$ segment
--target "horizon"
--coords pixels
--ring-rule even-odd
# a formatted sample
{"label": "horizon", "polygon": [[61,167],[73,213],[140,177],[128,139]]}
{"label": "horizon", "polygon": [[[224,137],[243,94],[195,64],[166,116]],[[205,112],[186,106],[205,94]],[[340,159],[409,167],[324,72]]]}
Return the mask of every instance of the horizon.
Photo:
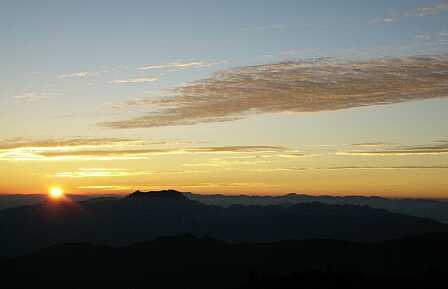
{"label": "horizon", "polygon": [[0,12],[1,61],[0,118],[0,195],[48,193],[53,187],[75,195],[124,195],[138,189],[145,191],[167,188],[200,194],[251,195],[283,195],[293,192],[316,196],[375,196],[387,198],[448,199],[448,135],[447,126],[448,104],[448,4],[447,0],[347,1],[267,1],[169,1],[162,3],[135,0],[128,3],[113,1],[7,1]]}
{"label": "horizon", "polygon": [[[64,192],[64,196],[69,199],[72,197],[90,197],[94,198],[99,197],[125,197],[137,192],[141,192],[145,193],[152,192],[174,191],[183,194],[189,194],[203,196],[213,196],[236,197],[284,197],[289,195],[302,196],[317,198],[323,197],[338,198],[373,198],[393,200],[422,200],[446,202],[448,198],[416,197],[401,197],[373,195],[359,194],[342,195],[338,194],[308,194],[295,192],[291,192],[282,194],[246,194],[242,193],[232,194],[225,194],[217,192],[206,192],[200,193],[192,191],[180,191],[167,188],[169,189],[151,190],[146,191],[140,190],[116,193],[85,193],[81,194],[77,193]],[[11,197],[18,196],[22,197],[33,196],[39,196],[51,198],[47,192],[38,192],[34,193],[0,193],[0,197]]]}

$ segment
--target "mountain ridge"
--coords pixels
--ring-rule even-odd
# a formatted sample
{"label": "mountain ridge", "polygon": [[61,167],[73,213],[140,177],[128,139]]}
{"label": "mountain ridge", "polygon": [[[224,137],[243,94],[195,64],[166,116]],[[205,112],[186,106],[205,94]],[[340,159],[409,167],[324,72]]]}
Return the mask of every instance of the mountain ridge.
{"label": "mountain ridge", "polygon": [[0,254],[21,254],[56,243],[67,242],[100,242],[113,245],[124,245],[165,235],[190,234],[197,236],[208,236],[223,240],[268,242],[278,240],[316,238],[356,241],[379,241],[416,234],[443,231],[448,231],[448,226],[430,219],[389,212],[383,209],[377,209],[362,205],[335,205],[316,202],[292,204],[266,205],[234,205],[227,207],[208,205],[186,198],[177,191],[136,192],[120,199],[109,199],[75,202],[68,200],[61,202],[49,200],[40,204],[0,211]]}

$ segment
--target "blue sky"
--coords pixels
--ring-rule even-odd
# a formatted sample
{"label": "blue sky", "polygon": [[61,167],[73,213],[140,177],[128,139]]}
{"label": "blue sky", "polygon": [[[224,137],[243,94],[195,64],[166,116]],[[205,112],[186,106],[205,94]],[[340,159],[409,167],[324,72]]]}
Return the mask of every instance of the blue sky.
{"label": "blue sky", "polygon": [[[26,141],[80,138],[128,138],[142,140],[160,139],[197,146],[283,146],[290,152],[307,151],[311,155],[319,155],[318,166],[343,166],[357,162],[353,156],[342,157],[337,153],[348,149],[343,146],[359,143],[380,142],[390,150],[411,146],[434,147],[439,141],[448,139],[445,120],[448,108],[443,81],[448,41],[448,2],[443,0],[351,1],[297,1],[3,1],[0,13],[0,119],[2,140],[20,139],[17,149]],[[313,76],[301,84],[318,83],[307,92],[320,91],[325,102],[316,105],[305,96],[299,103],[286,89],[304,89],[293,84],[276,83],[277,76],[290,77],[297,83],[309,76],[301,73],[299,61],[316,61],[310,71],[329,78],[328,83],[348,80],[334,66],[356,78],[356,66],[374,59],[375,65],[364,68],[375,87],[353,82],[363,99],[347,102],[341,93],[333,103],[331,90],[338,91],[338,86],[321,91],[327,82]],[[364,168],[372,166],[421,166],[426,174],[431,173],[443,194],[447,193],[444,180],[437,177],[448,163],[443,147],[439,154],[378,159],[363,161]],[[198,176],[194,179],[216,179],[215,184],[244,183],[259,178],[242,171],[239,182],[216,178],[217,172],[213,175]],[[313,192],[319,191],[317,183],[312,186],[314,175],[305,180],[310,184],[303,188],[297,183],[286,187],[264,188],[278,192],[303,189]],[[270,86],[259,95],[248,90],[260,88],[246,82],[247,75],[254,79],[267,77]],[[295,159],[289,163],[272,164],[270,168],[309,167],[310,163]],[[384,94],[385,101],[370,99],[366,93],[373,90]],[[397,72],[400,68],[392,59],[402,59],[403,63],[411,63],[409,70]],[[390,84],[382,75],[408,75]],[[429,88],[412,85],[422,79],[428,83],[437,82]],[[405,100],[396,92],[403,87],[402,81],[407,82],[402,94],[415,95]],[[184,163],[203,163],[202,157],[191,156]],[[234,91],[224,85],[231,80],[241,89]],[[414,185],[412,194],[418,194],[423,181]],[[11,164],[10,158],[0,163],[5,171]],[[440,73],[440,77],[426,79],[427,73]],[[221,72],[226,82],[220,82],[214,72]],[[111,165],[96,162],[90,165],[103,168]],[[336,146],[322,154],[322,146]],[[438,167],[436,172],[426,170],[427,165]],[[290,60],[293,66],[275,66]],[[421,55],[430,55],[430,60],[414,58]],[[35,177],[44,184],[54,180]],[[240,192],[242,188],[232,187],[228,192]],[[48,174],[58,169],[52,164]],[[372,181],[382,178],[372,173]],[[72,183],[68,185],[74,190],[80,187]],[[134,162],[126,165],[144,167]],[[409,177],[404,171],[401,179]],[[371,192],[385,194],[384,190]],[[385,89],[380,92],[383,80]]]}

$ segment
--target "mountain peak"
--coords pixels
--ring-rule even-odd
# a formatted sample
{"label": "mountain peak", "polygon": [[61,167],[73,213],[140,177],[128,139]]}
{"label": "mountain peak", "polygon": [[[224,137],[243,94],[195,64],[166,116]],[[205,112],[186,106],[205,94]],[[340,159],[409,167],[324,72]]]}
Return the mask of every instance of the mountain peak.
{"label": "mountain peak", "polygon": [[139,190],[136,191],[127,196],[126,198],[144,199],[175,200],[187,200],[187,198],[181,192],[174,190],[169,189],[169,190],[143,192]]}

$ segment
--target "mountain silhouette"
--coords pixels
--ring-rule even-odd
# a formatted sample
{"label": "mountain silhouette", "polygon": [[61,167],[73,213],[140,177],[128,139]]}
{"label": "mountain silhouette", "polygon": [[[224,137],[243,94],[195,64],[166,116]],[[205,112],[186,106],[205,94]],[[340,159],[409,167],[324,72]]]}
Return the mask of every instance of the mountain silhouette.
{"label": "mountain silhouette", "polygon": [[[228,207],[232,205],[270,205],[293,204],[318,202],[327,204],[342,205],[366,205],[373,208],[385,209],[391,212],[433,219],[440,222],[448,223],[448,201],[427,199],[398,199],[370,196],[340,196],[318,195],[319,196],[292,193],[284,195],[274,196],[234,195],[226,195],[218,194],[206,195],[183,192],[181,194],[189,199],[208,205],[215,205],[223,207]],[[34,195],[0,195],[0,210],[3,209],[36,204],[40,203],[46,199],[47,195]],[[103,198],[114,199],[121,198],[114,195],[70,195],[70,199],[78,201]],[[167,190],[165,192],[180,192],[173,190]],[[151,194],[156,192],[147,192]],[[144,195],[145,193],[135,195]]]}
{"label": "mountain silhouette", "polygon": [[165,237],[121,247],[83,243],[60,244],[46,248],[25,256],[0,259],[0,272],[2,272],[2,288],[34,288],[38,286],[65,288],[224,288],[426,288],[446,288],[446,274],[448,273],[446,244],[448,240],[448,233],[437,233],[373,243],[315,239],[303,240],[288,240],[265,243],[251,243],[227,242],[209,238],[198,238],[192,235]]}
{"label": "mountain silhouette", "polygon": [[175,190],[149,191],[150,192],[142,192],[138,190],[125,197],[129,199],[134,199],[134,198],[138,199],[157,200],[163,200],[182,201],[186,201],[189,199],[183,195],[185,194]]}
{"label": "mountain silhouette", "polygon": [[278,196],[229,195],[215,194],[207,195],[188,193],[184,193],[185,196],[192,200],[198,201],[205,204],[212,205],[217,205],[227,207],[234,205],[268,205],[293,204],[319,202],[328,204],[343,205],[365,205],[373,208],[384,209],[392,212],[421,217],[427,218],[431,218],[440,222],[448,223],[448,201],[444,201],[425,199],[398,199],[370,196],[349,196],[309,195],[292,193]]}
{"label": "mountain silhouette", "polygon": [[208,236],[227,241],[268,242],[289,239],[307,239],[312,238],[335,239],[353,241],[379,241],[423,233],[448,231],[448,225],[428,219],[393,213],[380,209],[374,209],[367,206],[349,205],[332,205],[315,202],[309,203],[256,206],[234,205],[227,207],[208,205],[189,199],[182,193],[172,190],[155,192],[143,192],[137,191],[121,199],[95,199],[78,202],[70,201],[56,201],[48,200],[36,205],[0,210],[0,256],[21,254],[58,243],[71,242],[91,242],[96,244],[123,245],[169,235],[190,234],[197,236]]}

